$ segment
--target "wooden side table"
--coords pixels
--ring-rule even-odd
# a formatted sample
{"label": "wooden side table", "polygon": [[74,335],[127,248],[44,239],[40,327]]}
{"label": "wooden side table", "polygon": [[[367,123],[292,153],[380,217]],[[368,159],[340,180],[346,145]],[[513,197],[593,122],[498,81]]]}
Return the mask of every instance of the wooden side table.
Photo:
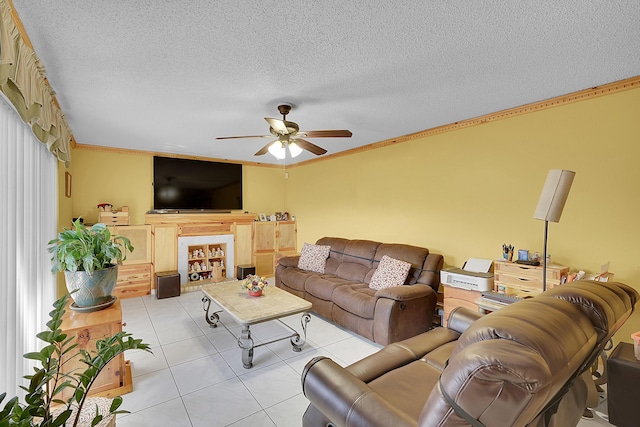
{"label": "wooden side table", "polygon": [[607,398],[609,422],[619,427],[635,427],[639,425],[638,402],[638,397],[640,394],[640,361],[635,358],[634,349],[632,344],[624,342],[620,342],[613,351],[607,361]]}
{"label": "wooden side table", "polygon": [[[97,341],[114,335],[122,330],[122,313],[119,299],[112,306],[102,310],[84,313],[72,310],[68,305],[62,319],[61,330],[71,337],[75,337],[75,342],[78,346],[70,354],[76,354],[78,350],[83,349],[90,353],[95,350],[95,346]],[[94,383],[89,393],[91,396],[114,397],[133,391],[132,382],[129,363],[124,360],[125,355],[121,354],[110,362],[102,371]],[[82,372],[87,366],[81,362],[79,358],[75,358],[66,362],[61,370],[65,373]],[[62,391],[61,398],[66,399],[71,396],[72,388],[67,388]]]}

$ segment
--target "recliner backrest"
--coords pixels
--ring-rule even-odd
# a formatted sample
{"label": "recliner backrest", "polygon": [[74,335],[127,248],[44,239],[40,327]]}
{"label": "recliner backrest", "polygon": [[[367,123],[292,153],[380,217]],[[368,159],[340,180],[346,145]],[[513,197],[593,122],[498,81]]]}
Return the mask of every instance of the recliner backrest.
{"label": "recliner backrest", "polygon": [[[441,385],[446,393],[466,412],[487,426],[525,426],[582,370],[597,348],[614,333],[629,316],[637,298],[637,292],[624,285],[603,286],[598,282],[583,281],[561,286],[544,295],[508,306],[478,320],[461,335],[441,378]],[[461,416],[455,413],[442,396],[440,388],[436,387],[432,391],[420,417],[419,425],[428,426],[467,425]]]}

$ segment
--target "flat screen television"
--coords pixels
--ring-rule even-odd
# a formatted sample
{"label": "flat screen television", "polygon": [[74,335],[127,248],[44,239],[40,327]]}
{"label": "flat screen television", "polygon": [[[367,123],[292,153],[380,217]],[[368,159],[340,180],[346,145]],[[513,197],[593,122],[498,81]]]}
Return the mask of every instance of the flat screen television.
{"label": "flat screen television", "polygon": [[225,211],[241,209],[243,205],[242,194],[242,164],[236,164],[155,156],[153,169],[154,177],[154,210],[218,211]]}

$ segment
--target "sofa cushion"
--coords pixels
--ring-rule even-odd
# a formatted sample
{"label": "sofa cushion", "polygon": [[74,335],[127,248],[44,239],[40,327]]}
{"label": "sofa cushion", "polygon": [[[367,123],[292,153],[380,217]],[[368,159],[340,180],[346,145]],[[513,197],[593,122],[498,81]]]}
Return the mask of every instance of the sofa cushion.
{"label": "sofa cushion", "polygon": [[298,263],[298,268],[309,271],[324,273],[326,261],[329,255],[331,247],[326,245],[317,245],[305,243],[303,245]]}
{"label": "sofa cushion", "polygon": [[333,291],[333,302],[342,309],[365,319],[373,319],[377,300],[375,296],[375,290],[371,289],[365,284],[351,284],[338,287]]}
{"label": "sofa cushion", "polygon": [[305,283],[305,291],[310,294],[322,300],[331,301],[333,297],[334,290],[338,287],[346,285],[350,283],[344,279],[330,275],[322,275],[312,274],[307,279]]}
{"label": "sofa cushion", "polygon": [[371,279],[369,287],[373,289],[378,290],[390,287],[403,285],[411,267],[411,263],[389,257],[388,255],[384,255],[380,261],[378,266]]}
{"label": "sofa cushion", "polygon": [[[335,274],[340,277],[350,281],[365,282],[365,277],[369,271],[373,268],[374,262],[374,257],[377,249],[381,243],[365,240],[350,240],[346,245],[342,254],[342,260],[340,264],[336,269]],[[332,253],[336,250],[333,248]]]}
{"label": "sofa cushion", "polygon": [[288,287],[293,289],[299,292],[305,292],[305,283],[309,277],[309,273],[296,268],[287,268],[282,270],[279,274],[279,280],[284,283]]}

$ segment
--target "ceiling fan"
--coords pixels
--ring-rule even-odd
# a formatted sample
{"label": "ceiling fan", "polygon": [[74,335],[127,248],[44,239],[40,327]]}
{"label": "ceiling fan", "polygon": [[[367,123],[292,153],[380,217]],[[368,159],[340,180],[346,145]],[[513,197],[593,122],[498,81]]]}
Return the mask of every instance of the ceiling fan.
{"label": "ceiling fan", "polygon": [[351,137],[352,133],[348,130],[332,130],[300,131],[297,123],[285,120],[291,110],[292,106],[289,104],[280,104],[278,109],[283,119],[265,118],[269,125],[270,135],[236,136],[215,138],[220,140],[227,139],[256,138],[273,138],[275,135],[278,139],[270,142],[254,154],[257,156],[270,152],[278,159],[284,159],[286,156],[286,148],[288,148],[292,157],[298,156],[304,149],[316,155],[324,155],[327,151],[323,148],[318,146],[302,138],[324,138]]}

